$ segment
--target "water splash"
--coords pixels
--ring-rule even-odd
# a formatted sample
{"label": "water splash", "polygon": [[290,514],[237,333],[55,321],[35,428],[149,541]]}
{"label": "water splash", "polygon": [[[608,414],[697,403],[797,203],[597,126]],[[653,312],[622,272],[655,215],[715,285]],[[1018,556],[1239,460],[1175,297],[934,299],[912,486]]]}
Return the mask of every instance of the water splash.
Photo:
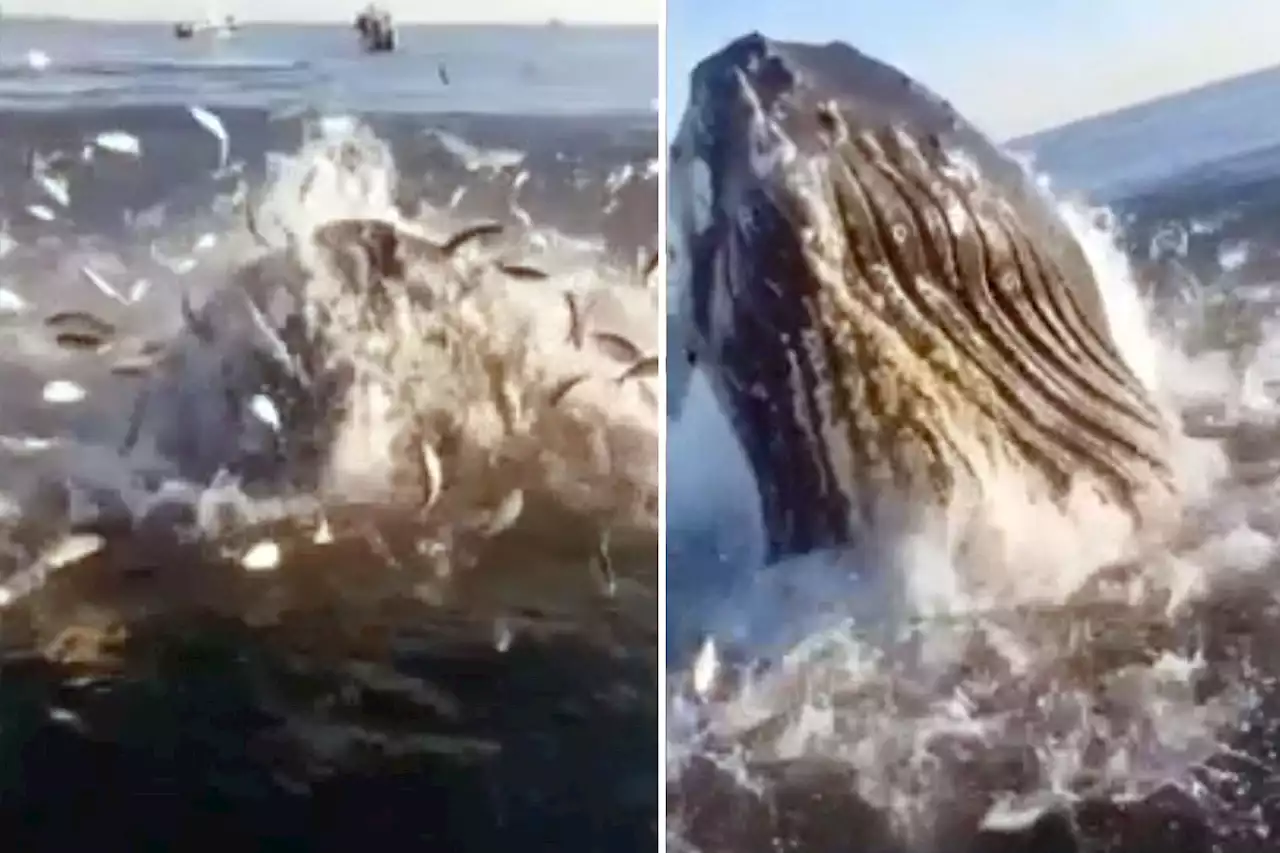
{"label": "water splash", "polygon": [[[769,821],[735,837],[729,826],[748,825],[733,797],[767,811],[775,801],[824,813],[813,801],[786,800],[787,767],[839,768],[820,791],[847,804],[846,787],[915,850],[954,850],[959,833],[1022,831],[1052,812],[1071,816],[1078,804],[1138,802],[1174,790],[1222,832],[1265,832],[1257,810],[1241,807],[1251,780],[1269,774],[1274,756],[1245,754],[1234,746],[1241,733],[1256,732],[1275,671],[1248,639],[1275,617],[1275,441],[1267,442],[1280,417],[1272,387],[1272,321],[1253,320],[1254,346],[1243,355],[1189,344],[1193,329],[1202,332],[1222,294],[1199,288],[1172,308],[1163,294],[1144,299],[1118,242],[1117,216],[1062,201],[1057,206],[1095,266],[1117,345],[1140,378],[1186,426],[1176,445],[1176,473],[1190,504],[1176,538],[1113,576],[1095,574],[1129,533],[1107,527],[1086,501],[1053,518],[1049,507],[1027,507],[1010,488],[998,513],[1014,536],[1035,537],[1013,566],[1023,607],[998,607],[960,595],[946,550],[927,534],[894,544],[894,553],[815,555],[760,569],[756,512],[744,461],[712,448],[737,447],[696,373],[682,418],[671,427],[669,472],[671,537],[680,549],[683,531],[721,525],[740,532],[714,543],[725,556],[705,569],[694,563],[671,574],[700,574],[704,583],[670,595],[669,643],[701,651],[687,669],[676,667],[668,691],[669,842],[683,849],[745,849]],[[887,559],[915,578],[905,601],[876,582]],[[869,818],[857,820],[871,849],[875,831]]]}
{"label": "water splash", "polygon": [[[2,419],[5,432],[58,438],[8,473],[3,486],[21,508],[4,529],[17,571],[11,582],[31,592],[30,571],[39,546],[73,528],[107,523],[145,531],[155,515],[188,519],[167,532],[210,539],[291,519],[309,526],[354,506],[376,506],[378,514],[414,518],[423,512],[421,483],[414,480],[417,443],[428,442],[441,470],[441,501],[430,509],[432,529],[446,540],[453,529],[478,537],[514,491],[525,495],[516,524],[556,511],[573,513],[603,528],[654,532],[657,522],[657,408],[651,380],[615,381],[626,365],[570,336],[570,301],[589,328],[626,337],[645,353],[656,348],[656,297],[631,270],[618,269],[595,252],[536,225],[452,257],[413,260],[387,290],[388,306],[371,311],[369,270],[359,266],[358,246],[322,247],[316,230],[340,220],[363,219],[391,223],[411,238],[441,242],[463,225],[446,211],[425,208],[410,222],[393,204],[398,178],[391,149],[353,118],[328,116],[313,123],[299,152],[273,157],[266,186],[254,201],[239,184],[204,223],[155,223],[168,242],[203,250],[187,267],[146,272],[158,281],[142,300],[103,308],[124,336],[148,337],[163,354],[160,367],[147,379],[117,377],[101,359],[68,357],[28,324],[9,329],[13,345],[4,368],[8,392],[21,399],[24,377],[52,372],[87,389],[84,404],[57,415],[38,405],[16,404]],[[89,263],[105,277],[137,276],[152,247],[105,247],[84,241],[57,245],[65,271]],[[513,279],[494,264],[499,257],[527,257],[536,252],[545,280]],[[83,304],[87,298],[57,269],[42,284],[46,298]],[[250,205],[261,246],[245,233],[233,209]],[[15,254],[20,265],[50,258],[35,245]],[[572,393],[550,400],[567,378],[581,374]]]}

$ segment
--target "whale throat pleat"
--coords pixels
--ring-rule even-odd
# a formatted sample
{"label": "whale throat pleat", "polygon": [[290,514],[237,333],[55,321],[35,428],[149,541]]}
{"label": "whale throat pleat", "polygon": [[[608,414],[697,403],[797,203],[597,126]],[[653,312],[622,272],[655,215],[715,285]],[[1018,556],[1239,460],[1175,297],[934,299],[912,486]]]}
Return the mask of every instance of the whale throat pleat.
{"label": "whale throat pleat", "polygon": [[[1085,474],[1105,498],[1133,509],[1153,481],[1168,481],[1166,423],[1118,353],[1108,330],[1086,315],[1072,289],[1097,285],[1067,280],[1044,235],[1029,233],[1006,199],[980,180],[965,180],[946,168],[945,155],[889,129],[835,143],[819,165],[820,182],[785,192],[756,192],[743,201],[752,213],[732,226],[720,248],[715,274],[730,282],[749,274],[761,282],[749,300],[735,300],[722,363],[734,366],[725,380],[747,390],[738,416],[757,423],[768,438],[746,447],[761,478],[764,509],[778,519],[771,550],[778,554],[821,547],[848,536],[851,523],[872,523],[880,492],[893,488],[912,495],[931,494],[944,505],[962,482],[978,487],[996,464],[1032,471],[1052,497],[1064,496]],[[761,349],[768,342],[782,342],[777,356]]]}

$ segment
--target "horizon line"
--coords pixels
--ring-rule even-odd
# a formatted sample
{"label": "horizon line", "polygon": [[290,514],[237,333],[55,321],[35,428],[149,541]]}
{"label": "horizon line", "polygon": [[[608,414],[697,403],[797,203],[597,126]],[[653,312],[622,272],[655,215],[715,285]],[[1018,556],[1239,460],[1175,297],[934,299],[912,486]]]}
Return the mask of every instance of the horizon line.
{"label": "horizon line", "polygon": [[[661,22],[585,20],[552,16],[535,19],[460,21],[456,20],[436,21],[396,16],[402,25],[413,26],[457,27],[511,27],[544,28],[551,26],[558,26],[566,28],[645,28],[658,29]],[[167,25],[188,19],[180,17],[169,19],[145,18],[109,18],[63,14],[44,15],[24,13],[0,16],[0,22],[52,23],[65,22],[96,24],[148,24]],[[349,24],[349,18],[319,18],[305,19],[283,18],[244,18],[235,14],[234,18],[239,24],[298,25],[316,25]]]}

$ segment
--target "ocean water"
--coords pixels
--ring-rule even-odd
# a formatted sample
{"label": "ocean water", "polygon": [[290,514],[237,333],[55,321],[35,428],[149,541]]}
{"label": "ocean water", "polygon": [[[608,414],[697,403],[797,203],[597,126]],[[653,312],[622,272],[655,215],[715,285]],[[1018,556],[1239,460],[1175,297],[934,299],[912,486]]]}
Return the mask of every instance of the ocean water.
{"label": "ocean water", "polygon": [[[170,23],[88,25],[70,22],[7,20],[0,38],[0,105],[15,108],[77,109],[91,102],[99,106],[185,104],[196,96],[228,106],[261,107],[296,104],[300,99],[328,110],[509,115],[645,115],[657,109],[657,57],[650,48],[654,34],[641,28],[489,27],[403,25],[398,28],[399,44],[396,52],[372,57],[361,53],[351,28],[335,25],[252,24],[228,40],[209,35],[187,40],[174,39]],[[32,52],[48,58],[48,69],[31,68]],[[443,67],[449,83],[440,80]]]}
{"label": "ocean water", "polygon": [[657,243],[656,29],[403,28],[397,53],[363,56],[348,26],[249,26],[229,39],[175,40],[169,26],[4,21],[0,26],[0,361],[0,831],[20,849],[66,849],[108,836],[132,849],[192,849],[209,845],[289,850],[386,849],[651,849],[656,842],[657,379],[643,361],[657,349],[658,296],[649,268]]}
{"label": "ocean water", "polygon": [[[1060,627],[1013,642],[981,614],[908,631],[917,667],[893,668],[897,657],[845,623],[841,601],[859,593],[820,565],[760,572],[750,477],[700,386],[670,433],[668,473],[668,716],[668,814],[672,845],[689,850],[922,851],[1271,851],[1279,849],[1275,754],[1277,602],[1276,460],[1280,454],[1275,312],[1280,281],[1280,127],[1269,107],[1280,95],[1280,70],[1272,69],[1009,142],[1054,194],[1103,281],[1114,329],[1127,356],[1181,416],[1186,440],[1178,458],[1195,507],[1168,555],[1186,584],[1181,606],[1142,616],[1147,600],[1131,600],[1116,613],[1074,615],[1066,608],[1037,616]],[[919,663],[919,648],[964,648],[977,637],[996,654],[959,673]],[[1099,680],[1084,688],[1053,673],[1079,647]],[[1108,639],[1098,647],[1054,640],[1055,629]],[[944,94],[946,81],[924,81]]]}

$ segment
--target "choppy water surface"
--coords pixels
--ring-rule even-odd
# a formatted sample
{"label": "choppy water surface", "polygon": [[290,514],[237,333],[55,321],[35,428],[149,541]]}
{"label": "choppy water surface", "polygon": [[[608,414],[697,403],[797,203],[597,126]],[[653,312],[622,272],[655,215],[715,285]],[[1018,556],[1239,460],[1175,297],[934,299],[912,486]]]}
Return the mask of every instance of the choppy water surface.
{"label": "choppy water surface", "polygon": [[[614,62],[629,52],[657,63],[653,31],[410,31],[394,57],[360,57],[346,28],[252,29],[216,46],[173,42],[166,28],[35,26],[5,29],[0,109],[0,496],[0,635],[8,654],[0,669],[0,826],[23,849],[61,849],[107,831],[130,846],[271,843],[274,849],[489,849],[519,839],[562,849],[637,849],[655,844],[657,451],[656,292],[647,270],[656,244],[656,123],[646,90]],[[388,222],[362,242],[350,222]]]}
{"label": "choppy water surface", "polygon": [[[1046,589],[1033,606],[973,612],[951,589],[947,556],[928,539],[898,543],[929,597],[929,618],[893,611],[839,559],[820,556],[760,569],[748,475],[731,451],[703,386],[671,436],[669,584],[668,807],[671,844],[693,850],[1059,850],[1279,850],[1275,787],[1280,761],[1275,744],[1278,618],[1277,381],[1276,269],[1277,137],[1236,111],[1280,92],[1275,71],[1017,142],[1016,149],[1040,155],[1034,163],[1092,256],[1123,354],[1184,422],[1177,463],[1191,503],[1178,536],[1138,560],[1138,574],[1100,585],[1101,600],[1083,608]],[[1109,534],[1072,515],[1047,521],[1026,506],[1008,506],[1009,528],[1040,543],[1048,557],[1086,573]],[[1084,207],[1081,190],[1109,207]]]}

